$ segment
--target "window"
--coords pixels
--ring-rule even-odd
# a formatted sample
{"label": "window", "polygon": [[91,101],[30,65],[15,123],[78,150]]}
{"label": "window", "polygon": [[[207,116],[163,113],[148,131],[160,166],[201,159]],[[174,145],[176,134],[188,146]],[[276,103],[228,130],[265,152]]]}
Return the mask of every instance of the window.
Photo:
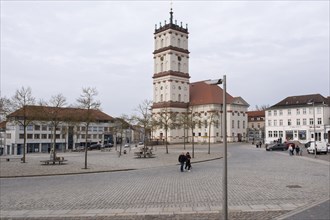
{"label": "window", "polygon": [[24,134],[19,134],[19,139],[24,139]]}
{"label": "window", "polygon": [[57,134],[55,135],[56,139],[60,139],[60,134]]}
{"label": "window", "polygon": [[40,139],[40,134],[34,134],[34,139]]}
{"label": "window", "polygon": [[274,110],[274,116],[277,116],[277,110]]}
{"label": "window", "polygon": [[291,109],[288,109],[288,115],[291,115]]}
{"label": "window", "polygon": [[34,128],[34,130],[39,131],[40,129],[40,125],[35,125]]}
{"label": "window", "polygon": [[216,128],[219,128],[219,120],[216,120]]}
{"label": "window", "polygon": [[181,42],[179,38],[177,41],[177,46],[180,47],[181,46]]}
{"label": "window", "polygon": [[201,128],[201,121],[199,119],[198,124],[198,128]]}
{"label": "window", "polygon": [[243,129],[245,129],[245,121],[243,121]]}
{"label": "window", "polygon": [[299,115],[300,115],[300,109],[296,109],[296,114]]}
{"label": "window", "polygon": [[306,108],[303,108],[303,113],[305,116],[306,112]]}
{"label": "window", "polygon": [[47,126],[46,125],[42,125],[42,131],[47,131]]}
{"label": "window", "polygon": [[254,128],[254,123],[253,124],[252,122],[251,127]]}
{"label": "window", "polygon": [[313,118],[310,118],[309,120],[309,124],[312,125],[314,124],[314,122]]}
{"label": "window", "polygon": [[289,127],[291,124],[292,126],[291,119],[288,119],[288,123]]}
{"label": "window", "polygon": [[178,62],[178,70],[180,73],[181,69],[181,64],[182,63]]}
{"label": "window", "polygon": [[279,125],[282,126],[283,126],[283,120],[281,118],[279,121]]}
{"label": "window", "polygon": [[53,137],[53,135],[52,134],[48,134],[48,139],[52,139]]}
{"label": "window", "polygon": [[163,94],[161,94],[160,99],[161,102],[163,102]]}
{"label": "window", "polygon": [[278,131],[274,131],[274,137],[278,137]]}
{"label": "window", "polygon": [[33,135],[31,134],[27,134],[27,139],[33,139]]}
{"label": "window", "polygon": [[207,120],[204,121],[205,127],[206,129],[208,126]]}
{"label": "window", "polygon": [[181,102],[181,94],[178,94],[178,102]]}
{"label": "window", "polygon": [[268,112],[268,116],[271,116],[272,115],[270,109]]}
{"label": "window", "polygon": [[47,134],[41,134],[41,138],[43,139],[47,139]]}
{"label": "window", "polygon": [[322,118],[318,118],[317,120],[317,124],[320,125],[322,124]]}
{"label": "window", "polygon": [[279,131],[279,137],[283,137],[283,131]]}
{"label": "window", "polygon": [[296,119],[296,125],[300,125],[300,119]]}
{"label": "window", "polygon": [[317,114],[321,114],[321,107],[317,107]]}
{"label": "window", "polygon": [[299,130],[298,132],[298,136],[300,140],[306,140],[306,131],[304,130]]}
{"label": "window", "polygon": [[232,127],[234,130],[234,120],[232,120]]}
{"label": "window", "polygon": [[272,137],[273,135],[272,136],[272,131],[268,131],[268,137]]}
{"label": "window", "polygon": [[307,125],[307,121],[305,117],[303,120],[303,125]]}
{"label": "window", "polygon": [[201,132],[200,133],[199,131],[198,136],[201,136]]}
{"label": "window", "polygon": [[274,126],[277,126],[277,120],[274,120],[273,124],[274,122]]}
{"label": "window", "polygon": [[271,120],[268,120],[268,126],[271,126]]}
{"label": "window", "polygon": [[208,135],[207,134],[209,133],[205,132],[204,136],[207,137]]}
{"label": "window", "polygon": [[283,115],[283,111],[281,110],[279,110],[279,114],[280,116]]}
{"label": "window", "polygon": [[258,122],[257,127],[260,128],[260,123],[259,124]]}
{"label": "window", "polygon": [[237,128],[240,129],[240,121],[238,119],[237,124]]}

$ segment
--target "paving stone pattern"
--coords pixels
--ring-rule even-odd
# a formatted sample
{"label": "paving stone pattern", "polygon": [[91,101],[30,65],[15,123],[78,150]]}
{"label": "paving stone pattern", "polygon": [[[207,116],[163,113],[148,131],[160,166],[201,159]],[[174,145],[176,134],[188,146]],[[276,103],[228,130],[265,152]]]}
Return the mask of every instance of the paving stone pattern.
{"label": "paving stone pattern", "polygon": [[[138,164],[142,160],[136,160],[137,164],[131,166],[140,169],[118,172],[85,174],[85,175],[48,176],[17,178],[0,178],[0,200],[1,218],[15,218],[48,217],[70,219],[80,219],[92,217],[98,219],[219,219],[219,213],[222,208],[222,187],[223,160],[212,160],[207,162],[193,163],[192,172],[180,172],[176,161],[181,148],[175,153],[163,157],[172,157],[171,163],[150,166],[152,159],[147,159],[148,165],[144,168]],[[319,200],[326,199],[329,195],[329,164],[326,160],[321,162],[301,157],[291,157],[285,153],[280,152],[267,152],[263,149],[254,149],[249,145],[230,145],[228,157],[228,201],[230,219],[272,219],[290,211]],[[218,157],[221,153],[221,147],[219,146],[216,153],[214,157]],[[90,159],[96,164],[102,160]],[[299,188],[289,188],[293,185],[301,186]],[[207,160],[213,158],[205,156]]]}

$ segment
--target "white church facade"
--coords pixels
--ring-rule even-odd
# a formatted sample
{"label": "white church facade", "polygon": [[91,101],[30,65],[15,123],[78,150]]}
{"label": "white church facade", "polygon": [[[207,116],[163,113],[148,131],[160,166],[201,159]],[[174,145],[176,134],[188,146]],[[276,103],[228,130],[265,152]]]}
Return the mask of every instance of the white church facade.
{"label": "white church facade", "polygon": [[[189,72],[188,26],[183,27],[182,22],[178,26],[177,21],[173,22],[173,13],[171,8],[169,23],[155,27],[154,38],[154,53],[153,96],[152,114],[156,125],[151,135],[153,140],[166,141],[170,143],[195,142],[207,142],[209,141],[213,143],[222,141],[222,119],[224,114],[222,110],[223,104],[223,89],[216,85],[209,85],[203,81],[191,83]],[[242,97],[234,97],[227,93],[226,95],[227,103],[227,132],[228,142],[245,141],[247,134],[247,110],[249,105]]]}

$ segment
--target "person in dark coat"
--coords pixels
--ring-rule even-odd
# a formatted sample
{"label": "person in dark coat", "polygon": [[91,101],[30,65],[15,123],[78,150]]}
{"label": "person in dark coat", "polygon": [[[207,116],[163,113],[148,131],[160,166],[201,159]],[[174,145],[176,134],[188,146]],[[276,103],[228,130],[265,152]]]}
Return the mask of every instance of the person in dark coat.
{"label": "person in dark coat", "polygon": [[182,153],[179,157],[178,160],[180,163],[180,168],[181,172],[185,171],[183,170],[184,164],[185,163],[187,159],[183,151]]}
{"label": "person in dark coat", "polygon": [[190,172],[191,167],[191,163],[190,159],[191,161],[191,157],[188,151],[186,154],[186,162],[185,169],[189,171],[187,172]]}

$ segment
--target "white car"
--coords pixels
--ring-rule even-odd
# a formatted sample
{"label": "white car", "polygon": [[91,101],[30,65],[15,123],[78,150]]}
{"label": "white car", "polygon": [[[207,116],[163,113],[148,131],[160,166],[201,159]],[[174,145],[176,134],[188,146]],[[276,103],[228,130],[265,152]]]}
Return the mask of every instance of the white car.
{"label": "white car", "polygon": [[314,154],[315,152],[315,144],[316,146],[316,153],[323,153],[327,154],[328,150],[328,148],[326,142],[317,141],[316,144],[313,140],[313,142],[311,142],[309,147],[307,148],[307,152],[310,154]]}

